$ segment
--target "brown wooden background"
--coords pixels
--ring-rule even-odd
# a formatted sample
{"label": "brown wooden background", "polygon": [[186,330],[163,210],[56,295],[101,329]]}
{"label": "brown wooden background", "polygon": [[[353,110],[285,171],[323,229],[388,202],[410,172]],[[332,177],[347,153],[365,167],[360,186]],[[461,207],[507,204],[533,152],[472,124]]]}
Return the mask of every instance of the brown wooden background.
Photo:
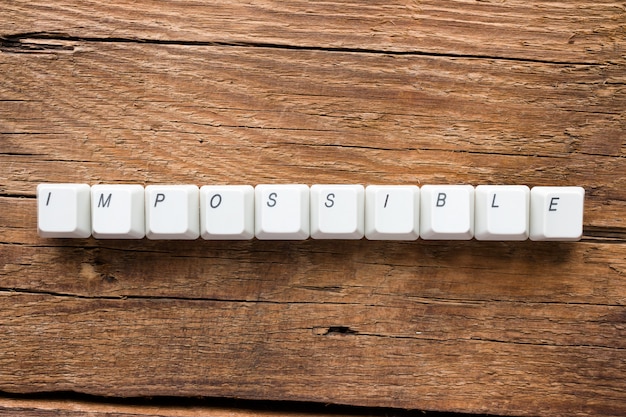
{"label": "brown wooden background", "polygon": [[[390,408],[512,415],[626,415],[626,5],[608,1],[265,1],[0,1],[0,415],[202,415],[250,415],[236,408],[185,407],[186,398],[204,397],[367,406],[356,414]],[[435,183],[577,185],[587,190],[583,241],[575,243],[309,241],[191,242],[39,239],[36,234],[35,186],[40,182],[242,184],[297,182],[308,183],[415,184]],[[93,402],[72,393],[107,399],[157,397],[180,398],[179,408]],[[44,399],[59,392],[62,399]]]}

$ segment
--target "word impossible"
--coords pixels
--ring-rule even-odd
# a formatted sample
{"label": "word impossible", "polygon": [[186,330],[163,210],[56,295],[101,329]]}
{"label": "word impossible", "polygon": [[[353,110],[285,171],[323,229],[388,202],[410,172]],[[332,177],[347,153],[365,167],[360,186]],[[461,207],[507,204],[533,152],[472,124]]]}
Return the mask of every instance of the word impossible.
{"label": "word impossible", "polygon": [[38,233],[43,238],[142,239],[185,239],[242,240],[255,238],[266,240],[341,239],[400,240],[466,240],[470,239],[512,241],[529,239],[539,241],[576,241],[582,237],[584,189],[580,187],[528,187],[524,185],[426,185],[384,185],[318,184],[310,186],[302,184],[220,185],[157,185],[101,184],[90,186],[86,184],[41,184],[37,186],[38,214]]}

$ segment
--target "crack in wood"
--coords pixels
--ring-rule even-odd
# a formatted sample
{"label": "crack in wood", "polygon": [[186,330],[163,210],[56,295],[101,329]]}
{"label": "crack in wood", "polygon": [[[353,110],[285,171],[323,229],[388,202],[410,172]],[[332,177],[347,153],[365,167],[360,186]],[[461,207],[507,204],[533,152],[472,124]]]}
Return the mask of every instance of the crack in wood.
{"label": "crack in wood", "polygon": [[[0,193],[0,198],[15,198],[22,199],[26,198],[31,199],[36,199],[36,195],[35,194],[15,193],[11,193],[3,192],[5,193]],[[4,243],[5,242],[0,242],[0,243]]]}
{"label": "crack in wood", "polygon": [[[168,296],[156,295],[152,296],[148,295],[130,295],[124,294],[115,296],[74,294],[42,290],[4,287],[0,287],[0,294],[29,295],[42,295],[54,297],[67,298],[86,300],[107,300],[111,301],[140,300],[168,301],[226,303],[257,304],[298,305],[348,305],[361,306],[362,304],[353,302],[299,301],[278,301],[263,299],[233,299],[200,297]],[[113,277],[106,277],[105,278],[110,279]]]}
{"label": "crack in wood", "polygon": [[[466,149],[453,149],[420,147],[409,147],[399,148],[375,146],[355,145],[336,143],[311,143],[282,141],[280,144],[293,146],[314,147],[325,147],[343,149],[359,149],[364,150],[408,152],[412,151],[427,152],[432,151],[453,153],[460,154],[517,157],[528,158],[526,157],[541,158],[547,158],[560,159],[569,158],[573,152],[555,154],[517,153],[493,151],[488,152]],[[580,154],[591,156],[614,158],[626,158],[626,155],[615,155],[587,152],[580,152]],[[261,126],[228,126],[231,127],[241,127],[263,129],[273,129]],[[310,129],[310,130],[322,132],[328,130],[318,130]]]}
{"label": "crack in wood", "polygon": [[[0,36],[0,52],[11,53],[47,53],[70,52],[74,52],[74,47],[70,45],[36,42],[30,40],[41,40],[48,39],[53,40],[56,38],[50,37],[38,37],[26,38],[19,36]],[[63,39],[55,39],[59,41]]]}
{"label": "crack in wood", "polygon": [[421,56],[437,58],[470,59],[477,59],[497,61],[506,61],[556,65],[601,66],[605,64],[593,62],[564,61],[506,56],[433,52],[413,50],[403,50],[345,47],[282,44],[278,43],[229,41],[193,41],[189,40],[116,37],[103,37],[75,36],[60,32],[24,32],[0,36],[0,50],[7,52],[46,52],[73,51],[75,47],[64,45],[30,43],[29,40],[49,40],[96,43],[128,43],[185,46],[211,46],[278,49],[300,51],[315,51],[333,53],[343,53],[366,54],[397,56]]}
{"label": "crack in wood", "polygon": [[504,340],[492,338],[484,338],[476,336],[469,337],[443,338],[425,336],[422,332],[417,331],[414,336],[410,335],[405,335],[389,334],[361,332],[349,326],[339,325],[340,326],[316,327],[312,328],[312,333],[316,336],[348,336],[367,337],[395,339],[407,339],[438,342],[442,343],[454,341],[486,343],[494,343],[519,345],[542,346],[556,347],[601,349],[619,351],[625,351],[626,348],[605,345],[585,344],[574,344],[552,343],[546,341],[536,342],[513,340]]}
{"label": "crack in wood", "polygon": [[[375,307],[403,308],[405,307],[393,307],[361,302],[313,301],[287,300],[283,301],[264,299],[235,299],[204,297],[191,297],[160,295],[138,295],[124,294],[112,296],[100,295],[89,295],[13,287],[0,287],[0,293],[20,295],[47,295],[52,297],[69,298],[88,300],[111,300],[115,301],[128,300],[186,301],[235,303],[250,304],[300,305],[325,305],[348,306]],[[564,306],[612,307],[617,308],[625,307],[621,304],[603,303],[593,303],[574,301],[563,302],[559,301],[532,301],[501,299],[471,299],[449,298],[428,298],[407,296],[411,301],[426,305],[432,305],[436,304],[449,305],[481,306],[487,303],[533,305],[539,306],[543,305]],[[389,293],[378,293],[377,295],[389,296],[394,295]],[[110,279],[115,277],[105,277]],[[335,331],[340,332],[340,328]]]}
{"label": "crack in wood", "polygon": [[356,330],[353,329],[348,326],[330,326],[328,327],[317,327],[313,328],[313,333],[318,336],[341,335],[359,335],[360,333]]}

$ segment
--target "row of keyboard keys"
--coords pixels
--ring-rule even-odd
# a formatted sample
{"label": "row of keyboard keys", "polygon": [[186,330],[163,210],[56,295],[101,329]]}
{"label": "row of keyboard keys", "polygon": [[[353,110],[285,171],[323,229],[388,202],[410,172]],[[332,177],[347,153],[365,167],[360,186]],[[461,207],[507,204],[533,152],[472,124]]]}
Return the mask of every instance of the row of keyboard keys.
{"label": "row of keyboard keys", "polygon": [[527,240],[580,240],[582,232],[584,190],[580,187],[535,187],[531,190],[523,185],[425,185],[420,188],[412,185],[357,185],[319,184],[310,186],[299,184],[223,185],[197,187],[192,185],[124,185],[40,184],[37,189],[38,205],[38,230],[41,237],[61,237],[113,239],[192,239],[237,240],[255,238],[265,240],[341,239],[414,240],[419,237],[430,240]]}

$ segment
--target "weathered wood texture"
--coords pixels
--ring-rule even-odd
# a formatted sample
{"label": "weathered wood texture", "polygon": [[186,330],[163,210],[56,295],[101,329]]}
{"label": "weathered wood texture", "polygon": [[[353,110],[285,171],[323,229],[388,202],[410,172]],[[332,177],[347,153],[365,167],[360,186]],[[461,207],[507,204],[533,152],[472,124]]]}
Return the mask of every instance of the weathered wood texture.
{"label": "weathered wood texture", "polygon": [[[625,5],[611,2],[344,2],[118,2],[2,2],[0,21],[0,321],[0,391],[19,393],[73,391],[105,396],[208,396],[523,415],[626,415],[626,73]],[[579,185],[587,188],[583,241],[575,243],[307,241],[301,242],[195,242],[48,240],[36,236],[35,186],[38,182],[133,183],[364,183],[420,184],[433,183]]]}
{"label": "weathered wood texture", "polygon": [[[351,412],[347,414],[333,411],[323,412],[308,410],[297,411],[277,409],[270,409],[248,408],[239,404],[239,408],[221,406],[217,407],[208,406],[201,402],[188,399],[181,401],[182,405],[160,404],[154,405],[125,403],[114,403],[103,401],[96,402],[83,400],[18,399],[14,398],[0,398],[0,416],[23,417],[45,417],[49,416],[64,417],[172,417],[256,417],[260,416],[275,417],[340,417],[355,416]],[[399,417],[408,415],[407,411],[398,411],[392,410],[394,416]],[[424,413],[424,417],[431,417],[441,416],[441,413]]]}

